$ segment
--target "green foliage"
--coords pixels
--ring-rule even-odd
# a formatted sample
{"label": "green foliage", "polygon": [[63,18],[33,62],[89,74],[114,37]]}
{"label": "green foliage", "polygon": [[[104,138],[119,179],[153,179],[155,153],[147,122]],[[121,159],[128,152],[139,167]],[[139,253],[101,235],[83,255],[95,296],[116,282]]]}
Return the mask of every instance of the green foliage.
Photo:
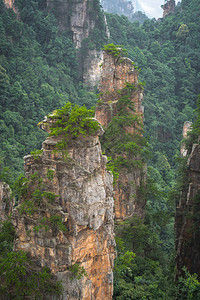
{"label": "green foliage", "polygon": [[37,299],[41,297],[52,295],[57,296],[61,295],[62,291],[62,286],[60,281],[56,281],[55,276],[53,276],[48,268],[41,268],[35,260],[29,258],[29,254],[22,251],[16,252],[12,251],[13,247],[13,243],[15,236],[15,231],[12,224],[9,220],[5,221],[1,224],[0,235],[0,291],[1,299],[24,299],[28,297],[32,298]]}
{"label": "green foliage", "polygon": [[172,15],[158,21],[154,20],[145,20],[142,26],[138,24],[130,22],[126,17],[107,14],[107,20],[111,36],[110,42],[123,44],[127,50],[130,58],[141,67],[140,80],[147,82],[144,88],[145,126],[145,133],[149,138],[150,147],[153,153],[150,162],[154,166],[155,157],[154,153],[159,152],[165,155],[173,169],[175,164],[174,157],[179,149],[179,144],[182,137],[182,129],[184,121],[193,121],[194,117],[195,99],[200,92],[199,85],[200,59],[199,61],[200,46],[198,42],[200,25],[197,13],[200,3],[196,0],[189,2],[184,0]]}
{"label": "green foliage", "polygon": [[50,169],[48,169],[47,172],[47,177],[52,183],[54,175],[54,171]]}
{"label": "green foliage", "polygon": [[113,184],[114,186],[117,182],[117,180],[119,176],[119,174],[116,170],[117,168],[115,162],[113,162],[111,157],[107,157],[108,160],[107,163],[106,167],[108,171],[112,172],[113,176]]}
{"label": "green foliage", "polygon": [[[20,12],[20,20],[17,20],[16,14],[11,10],[6,9],[2,0],[0,0],[0,38],[1,42],[0,49],[0,110],[1,114],[0,129],[0,155],[3,165],[1,176],[5,182],[13,182],[23,171],[23,157],[35,149],[39,149],[43,140],[45,139],[46,133],[41,131],[36,125],[46,115],[55,109],[62,107],[68,100],[81,105],[85,104],[88,108],[92,106],[96,103],[96,96],[94,92],[88,91],[88,88],[80,81],[78,73],[78,60],[77,51],[73,44],[70,32],[59,31],[58,24],[53,13],[46,9],[44,2],[36,0],[28,1],[15,0],[15,4]],[[105,36],[105,31],[101,30],[99,34]],[[100,49],[106,41],[105,39],[101,44]],[[96,3],[96,9],[101,7]]]}
{"label": "green foliage", "polygon": [[113,44],[108,44],[103,46],[104,51],[105,51],[112,55],[116,58],[119,58],[127,55],[127,50],[122,47],[124,46],[120,45],[115,45],[112,43]]}
{"label": "green foliage", "polygon": [[28,179],[23,175],[20,175],[16,181],[14,182],[13,189],[13,195],[17,197],[18,198],[23,197],[21,196],[25,197],[27,194],[28,183]]}
{"label": "green foliage", "polygon": [[119,92],[121,96],[117,103],[117,114],[113,117],[106,130],[105,129],[105,133],[101,139],[102,147],[105,152],[110,157],[108,164],[108,169],[114,171],[114,179],[116,182],[117,176],[121,168],[125,168],[129,170],[134,167],[137,168],[141,168],[143,165],[143,158],[142,156],[143,150],[147,143],[143,135],[143,125],[142,120],[140,115],[135,112],[134,103],[130,100],[132,95],[137,89],[137,87],[127,82],[125,88]]}
{"label": "green foliage", "polygon": [[79,263],[76,263],[74,264],[69,267],[69,271],[72,273],[71,278],[72,281],[75,278],[79,280],[80,279],[85,276],[87,276],[87,273],[82,265],[81,267]]}
{"label": "green foliage", "polygon": [[34,226],[34,232],[39,232],[40,229],[44,228],[44,229],[47,233],[50,229],[51,228],[54,232],[58,232],[56,231],[61,230],[63,232],[65,232],[67,230],[64,224],[63,223],[62,218],[58,215],[54,215],[50,217],[43,217],[38,220],[38,225]]}
{"label": "green foliage", "polygon": [[62,287],[61,282],[56,282],[54,277],[50,273],[47,268],[42,268],[38,266],[31,262],[26,253],[22,251],[17,252],[9,252],[6,257],[0,257],[0,279],[1,285],[0,287],[1,295],[8,296],[12,298],[23,299],[26,297],[31,297],[38,298],[47,295],[60,295],[62,292]]}
{"label": "green foliage", "polygon": [[67,146],[70,139],[76,139],[79,135],[86,136],[95,134],[99,127],[98,122],[93,119],[94,111],[93,109],[88,109],[84,106],[80,107],[77,105],[71,104],[69,101],[64,107],[53,112],[53,114],[49,115],[50,119],[54,120],[51,129],[50,127],[51,132],[50,135],[59,136],[59,135],[63,136],[62,141],[57,144],[59,149],[67,149]]}
{"label": "green foliage", "polygon": [[171,270],[168,270],[162,251],[157,228],[146,220],[145,222],[135,216],[132,220],[127,220],[116,226],[116,239],[118,255],[115,261],[114,276],[114,292],[113,299],[120,299],[124,300],[129,299],[169,299],[173,299],[173,295],[175,295],[175,289],[173,285],[173,279],[171,276]]}
{"label": "green foliage", "polygon": [[14,227],[10,221],[8,220],[6,221],[5,221],[1,224],[0,237],[0,256],[6,256],[8,252],[12,251],[14,238],[15,236],[15,232]]}
{"label": "green foliage", "polygon": [[11,183],[12,177],[11,170],[7,167],[4,166],[4,164],[3,159],[2,161],[0,156],[0,181],[5,182],[9,184]]}
{"label": "green foliage", "polygon": [[64,232],[67,230],[65,226],[62,221],[61,217],[58,215],[53,215],[55,216],[51,216],[49,220],[51,224],[51,228],[54,230],[60,230]]}
{"label": "green foliage", "polygon": [[197,274],[191,274],[186,270],[188,269],[184,268],[185,276],[184,278],[182,277],[179,278],[178,287],[178,295],[179,299],[191,300],[195,300],[200,298],[200,281],[199,283]]}
{"label": "green foliage", "polygon": [[38,159],[41,155],[43,152],[43,150],[36,150],[36,149],[33,151],[31,151],[31,155],[35,158],[33,159]]}
{"label": "green foliage", "polygon": [[189,34],[189,30],[187,25],[185,24],[181,24],[177,32],[177,34],[176,34],[179,39],[184,40],[186,39]]}
{"label": "green foliage", "polygon": [[187,137],[184,141],[186,147],[189,153],[191,152],[192,145],[195,143],[198,143],[200,134],[200,95],[198,95],[197,100],[197,107],[195,111],[195,117],[196,117],[194,122],[191,127],[192,130],[188,132]]}
{"label": "green foliage", "polygon": [[[22,176],[15,182],[14,187],[13,195],[17,196],[20,200],[20,204],[17,207],[21,215],[31,216],[41,211],[40,216],[45,210],[49,209],[50,217],[43,216],[38,220],[38,224],[34,227],[34,231],[37,232],[42,228],[44,228],[46,232],[51,228],[54,232],[58,230],[65,231],[67,230],[60,216],[58,215],[52,215],[51,206],[56,200],[60,196],[52,192],[45,190],[46,188],[43,182],[43,178],[40,178],[37,172],[27,178]],[[50,172],[49,175],[50,180],[53,180],[53,174],[54,173]],[[47,176],[48,172],[53,170],[47,170]]]}

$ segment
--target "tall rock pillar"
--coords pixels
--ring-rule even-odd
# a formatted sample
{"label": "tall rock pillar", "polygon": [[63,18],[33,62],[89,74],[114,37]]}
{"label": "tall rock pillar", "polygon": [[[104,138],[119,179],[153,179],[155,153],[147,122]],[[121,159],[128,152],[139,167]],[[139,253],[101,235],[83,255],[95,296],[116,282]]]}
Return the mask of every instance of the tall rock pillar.
{"label": "tall rock pillar", "polygon": [[167,0],[167,2],[163,5],[161,5],[161,7],[163,10],[163,18],[172,13],[174,13],[175,9],[175,0]]}
{"label": "tall rock pillar", "polygon": [[[102,67],[102,73],[99,85],[100,99],[96,109],[96,117],[105,129],[107,128],[114,117],[119,114],[119,109],[117,105],[125,87],[126,87],[127,83],[135,87],[131,92],[130,99],[133,104],[134,104],[135,110],[133,114],[143,120],[143,108],[142,103],[143,93],[143,89],[138,82],[138,74],[137,69],[129,58],[123,57],[117,57],[108,51],[104,51],[104,55]],[[142,168],[136,167],[128,170],[122,167],[119,173],[119,178],[114,186],[115,214],[115,219],[120,221],[135,214],[138,216],[142,216],[144,211],[145,200],[140,197],[140,192],[142,185],[146,180],[146,170],[144,164]],[[125,132],[132,132],[134,128],[127,127]]]}
{"label": "tall rock pillar", "polygon": [[[102,134],[101,127],[95,136],[79,137],[68,142],[67,155],[65,150],[58,150],[56,144],[63,139],[59,136],[49,136],[42,144],[42,154],[25,156],[25,172],[28,182],[18,206],[13,213],[13,220],[16,230],[15,251],[24,250],[30,252],[31,256],[38,260],[41,266],[46,266],[61,280],[64,289],[62,299],[66,300],[79,299],[83,300],[102,299],[111,300],[113,288],[113,274],[114,248],[115,244],[113,234],[114,221],[113,208],[114,204],[112,194],[112,175],[106,171],[106,157],[102,155],[101,148],[98,135]],[[43,123],[42,127],[49,129],[49,119]]]}
{"label": "tall rock pillar", "polygon": [[176,250],[176,276],[177,278],[182,275],[184,275],[183,267],[185,266],[190,273],[197,273],[200,280],[200,144],[194,144],[191,152],[188,158],[187,163],[187,168],[185,176],[185,180],[181,194],[176,209],[175,226],[176,244],[175,242]]}
{"label": "tall rock pillar", "polygon": [[[102,49],[101,51],[102,44],[106,43],[106,41],[109,36],[109,32],[107,24],[105,15],[104,15],[99,2],[95,0],[59,0],[55,1],[51,0],[47,0],[47,7],[54,12],[59,24],[60,30],[65,31],[71,31],[73,41],[75,46],[79,51],[79,72],[83,78],[83,82],[92,88],[93,88],[98,84],[100,76],[101,70],[99,66],[102,61]],[[97,42],[94,37],[98,34],[98,40],[102,40],[97,48],[96,44]]]}

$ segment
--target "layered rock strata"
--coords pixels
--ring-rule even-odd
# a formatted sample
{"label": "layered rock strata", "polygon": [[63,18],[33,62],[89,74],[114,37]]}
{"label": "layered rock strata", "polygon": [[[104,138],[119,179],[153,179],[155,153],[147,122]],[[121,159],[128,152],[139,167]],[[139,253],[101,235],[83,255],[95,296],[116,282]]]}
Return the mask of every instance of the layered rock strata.
{"label": "layered rock strata", "polygon": [[[46,204],[45,209],[41,208],[30,215],[22,214],[23,197],[20,205],[13,211],[13,220],[17,233],[17,238],[15,242],[15,250],[21,250],[29,251],[32,257],[38,260],[42,266],[47,266],[62,282],[64,290],[62,299],[85,299],[89,300],[96,299],[112,299],[113,283],[113,272],[114,248],[115,244],[113,234],[113,221],[114,217],[113,210],[113,200],[112,175],[106,171],[106,157],[102,155],[101,148],[98,135],[102,135],[102,128],[95,136],[81,137],[70,141],[68,145],[67,156],[65,151],[55,151],[58,143],[62,137],[48,137],[43,143],[42,147],[43,153],[35,157],[30,155],[25,157],[25,175],[32,180],[27,195],[35,195],[34,191],[39,188],[34,184],[41,182],[44,190],[58,195],[52,204]],[[62,220],[62,228],[45,228],[45,220],[52,219],[53,215]],[[88,275],[79,279],[76,271],[78,266],[78,272],[84,268]],[[48,130],[48,120],[46,120],[42,126]],[[39,179],[35,180],[39,173]]]}
{"label": "layered rock strata", "polygon": [[[143,89],[138,84],[138,73],[133,63],[130,59],[122,57],[118,58],[106,51],[104,51],[104,55],[102,67],[102,73],[99,85],[100,95],[100,100],[96,110],[96,117],[101,124],[106,128],[107,128],[113,117],[117,115],[117,104],[121,96],[121,92],[125,86],[127,82],[134,85],[137,88],[131,92],[130,100],[134,103],[135,109],[134,115],[139,115],[142,121],[143,117],[143,112],[144,110],[142,105],[143,93]],[[146,180],[146,166],[139,168],[135,167],[131,171],[123,169],[120,170],[119,177],[115,186],[114,185],[115,213],[115,218],[120,221],[135,214],[142,217],[144,211],[145,201],[139,197],[139,189]],[[133,128],[127,128],[127,132],[132,132]]]}
{"label": "layered rock strata", "polygon": [[190,273],[197,273],[200,280],[200,229],[199,231],[200,225],[200,144],[194,144],[191,152],[188,159],[187,164],[188,168],[185,177],[184,189],[182,191],[181,196],[176,208],[175,228],[176,238],[176,274],[177,278],[182,275],[184,275],[183,267],[185,266]]}

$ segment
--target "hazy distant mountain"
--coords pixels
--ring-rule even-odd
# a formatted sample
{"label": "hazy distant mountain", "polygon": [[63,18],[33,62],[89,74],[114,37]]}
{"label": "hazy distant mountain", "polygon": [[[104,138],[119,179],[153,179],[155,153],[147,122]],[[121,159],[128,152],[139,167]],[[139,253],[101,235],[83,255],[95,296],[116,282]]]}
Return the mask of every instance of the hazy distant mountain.
{"label": "hazy distant mountain", "polygon": [[139,4],[138,0],[134,0],[130,1],[126,0],[101,0],[101,4],[104,10],[105,11],[111,13],[120,15],[124,15],[128,17],[131,21],[138,21],[142,24],[144,20],[148,18],[144,13],[142,13],[143,10],[140,4]]}
{"label": "hazy distant mountain", "polygon": [[130,18],[134,13],[134,2],[136,1],[118,0],[101,0],[101,4],[104,10],[105,11],[111,13],[117,14],[120,15],[124,15]]}
{"label": "hazy distant mountain", "polygon": [[134,0],[132,1],[134,6],[134,10],[135,12],[138,11],[143,11],[143,10],[138,0]]}

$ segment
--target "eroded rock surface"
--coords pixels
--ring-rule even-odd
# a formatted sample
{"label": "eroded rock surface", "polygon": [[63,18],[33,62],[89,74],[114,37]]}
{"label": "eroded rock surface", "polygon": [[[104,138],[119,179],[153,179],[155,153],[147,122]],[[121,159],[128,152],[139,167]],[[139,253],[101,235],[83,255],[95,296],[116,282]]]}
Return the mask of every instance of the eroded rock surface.
{"label": "eroded rock surface", "polygon": [[[144,110],[142,105],[143,93],[143,89],[138,84],[138,73],[132,61],[128,58],[122,58],[124,57],[117,58],[107,51],[104,51],[104,55],[102,67],[102,72],[99,85],[100,95],[100,101],[96,109],[96,117],[101,124],[106,128],[107,128],[113,117],[117,115],[117,103],[121,96],[120,92],[125,87],[127,82],[136,86],[136,89],[131,92],[131,100],[134,104],[135,108],[135,113],[143,120],[143,112]],[[144,211],[145,201],[139,197],[139,192],[141,185],[145,183],[146,179],[146,169],[145,166],[141,169],[136,167],[130,171],[121,169],[117,183],[114,187],[115,211],[115,216],[116,220],[122,220],[135,214],[142,217]],[[132,132],[132,128],[127,128],[127,132]]]}
{"label": "eroded rock surface", "polygon": [[9,185],[4,182],[0,182],[0,226],[2,222],[6,220],[7,220],[11,213],[13,208],[14,202],[14,198],[12,197],[11,190],[9,186]]}
{"label": "eroded rock surface", "polygon": [[[109,32],[106,20],[106,18],[101,11],[101,9],[98,2],[94,0],[61,0],[55,1],[51,0],[47,0],[47,7],[54,12],[59,24],[60,30],[64,31],[66,30],[72,32],[72,39],[76,48],[79,49],[83,46],[83,48],[79,54],[79,72],[83,78],[83,82],[91,88],[93,88],[98,84],[101,70],[99,66],[102,61],[102,50],[98,49],[95,49],[93,44],[93,50],[89,49],[92,46],[86,45],[92,41],[87,40],[94,30],[96,30],[102,33],[104,31],[105,36],[109,37]],[[84,47],[81,42],[85,41]]]}
{"label": "eroded rock surface", "polygon": [[[47,266],[62,281],[64,289],[63,299],[112,299],[113,283],[113,272],[114,248],[115,244],[113,234],[113,221],[114,217],[113,210],[114,201],[113,200],[112,175],[106,171],[106,157],[102,155],[99,137],[97,136],[81,137],[68,143],[68,155],[62,151],[55,152],[57,142],[60,140],[60,137],[48,137],[44,142],[42,147],[43,153],[35,158],[29,155],[25,157],[25,173],[28,178],[34,174],[39,174],[39,178],[43,178],[43,183],[45,190],[59,195],[54,202],[46,206],[45,210],[36,211],[32,216],[20,215],[20,210],[16,208],[13,214],[13,222],[16,228],[18,237],[15,242],[15,250],[26,250],[30,252],[32,256],[38,259],[42,266]],[[66,231],[53,228],[48,228],[47,232],[44,228],[37,228],[41,221],[53,215],[58,215],[62,220]],[[78,279],[74,275],[68,268],[76,263],[84,268],[88,275]],[[48,120],[46,118],[45,123],[45,127],[47,127]],[[103,134],[101,129],[98,134]],[[35,190],[33,182],[33,190]]]}
{"label": "eroded rock surface", "polygon": [[84,64],[83,77],[83,81],[84,83],[92,88],[94,88],[98,83],[100,79],[101,75],[101,67],[100,67],[103,61],[103,52],[102,50],[96,51],[98,50],[89,50],[88,53],[87,57],[85,59]]}
{"label": "eroded rock surface", "polygon": [[176,242],[176,261],[177,277],[184,275],[182,268],[185,266],[190,273],[197,273],[200,279],[200,230],[199,232],[200,224],[200,145],[194,144],[190,155],[187,162],[188,166],[186,177],[185,187],[182,192],[179,202],[177,203],[175,224]]}

